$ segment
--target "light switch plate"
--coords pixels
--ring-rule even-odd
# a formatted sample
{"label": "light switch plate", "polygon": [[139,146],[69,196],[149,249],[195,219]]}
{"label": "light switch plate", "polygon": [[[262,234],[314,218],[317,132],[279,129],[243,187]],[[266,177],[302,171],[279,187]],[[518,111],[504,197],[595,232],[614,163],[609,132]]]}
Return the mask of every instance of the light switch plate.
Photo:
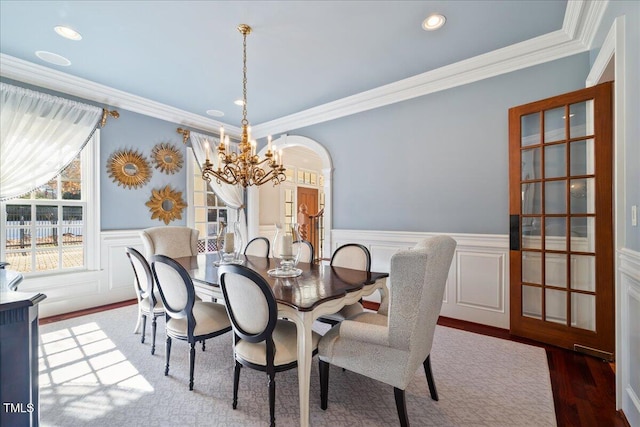
{"label": "light switch plate", "polygon": [[633,226],[637,226],[637,205],[632,205],[631,208],[631,225]]}

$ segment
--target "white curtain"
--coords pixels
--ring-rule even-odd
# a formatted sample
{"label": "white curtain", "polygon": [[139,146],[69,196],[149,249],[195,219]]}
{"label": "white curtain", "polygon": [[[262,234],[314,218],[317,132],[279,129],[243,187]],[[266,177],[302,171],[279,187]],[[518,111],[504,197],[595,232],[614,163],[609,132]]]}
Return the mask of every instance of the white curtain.
{"label": "white curtain", "polygon": [[[222,182],[218,183],[214,177],[209,184],[214,193],[224,202],[227,207],[234,210],[236,214],[236,219],[239,223],[244,245],[247,245],[247,226],[244,202],[244,188],[240,185],[230,185]],[[219,139],[206,135],[191,131],[190,136],[193,151],[195,155],[197,163],[201,166],[206,160],[206,152],[205,145],[208,141],[211,155],[210,160],[213,164],[214,169],[217,169],[219,161],[217,154],[217,147],[219,143]]]}
{"label": "white curtain", "polygon": [[0,201],[19,196],[45,184],[61,172],[78,154],[90,138],[97,127],[102,115],[102,108],[88,105],[10,85],[0,82],[1,101],[0,109]]}

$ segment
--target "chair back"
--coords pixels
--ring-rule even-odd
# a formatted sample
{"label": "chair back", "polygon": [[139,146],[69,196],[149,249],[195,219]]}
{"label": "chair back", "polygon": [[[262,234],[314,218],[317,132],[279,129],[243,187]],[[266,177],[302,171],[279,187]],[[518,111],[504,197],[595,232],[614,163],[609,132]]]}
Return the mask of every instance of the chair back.
{"label": "chair back", "polygon": [[456,245],[455,240],[447,236],[438,236],[427,239],[414,249],[400,251],[392,256],[389,279],[392,283],[389,305],[389,337],[391,347],[410,351],[416,367],[426,359],[430,352],[437,320],[439,316],[442,304],[445,286]]}
{"label": "chair back", "polygon": [[152,255],[163,255],[174,258],[196,255],[198,254],[198,239],[199,231],[188,227],[180,226],[161,226],[144,229],[140,232],[140,236],[143,242],[147,259],[151,259]]}
{"label": "chair back", "polygon": [[340,267],[366,271],[370,271],[371,261],[370,251],[364,245],[353,243],[348,243],[337,248],[334,252],[331,258],[330,265],[334,267]]}
{"label": "chair back", "polygon": [[268,258],[270,249],[270,244],[269,240],[265,237],[255,237],[247,243],[247,246],[245,247],[244,254],[247,255]]}
{"label": "chair back", "polygon": [[183,266],[174,260],[164,255],[153,255],[151,268],[159,290],[165,309],[167,316],[178,319],[187,317],[188,321],[188,327],[189,335],[192,336],[195,325],[195,319],[193,313],[193,308],[195,300],[195,289],[192,281],[188,273]]}
{"label": "chair back", "polygon": [[269,340],[277,323],[277,304],[272,290],[268,283],[256,272],[242,265],[224,265],[218,268],[219,282],[222,289],[226,308],[235,334],[243,340],[254,343]]}
{"label": "chair back", "polygon": [[300,253],[298,261],[306,263],[314,263],[314,251],[313,246],[310,241],[304,240],[297,240],[293,242],[293,253],[295,254],[297,250],[298,246],[300,246]]}
{"label": "chair back", "polygon": [[132,247],[126,247],[126,254],[129,259],[134,271],[135,279],[136,293],[139,301],[146,298],[150,298],[150,308],[153,309],[160,298],[159,294],[155,292],[154,285],[154,279],[149,264],[141,253]]}

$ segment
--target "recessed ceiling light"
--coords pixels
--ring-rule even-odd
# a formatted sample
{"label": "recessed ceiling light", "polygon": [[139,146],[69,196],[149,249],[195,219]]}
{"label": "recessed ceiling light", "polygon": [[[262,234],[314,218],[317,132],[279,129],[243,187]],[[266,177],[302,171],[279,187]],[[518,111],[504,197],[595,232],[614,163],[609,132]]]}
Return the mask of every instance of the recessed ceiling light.
{"label": "recessed ceiling light", "polygon": [[81,40],[82,36],[76,31],[69,27],[63,26],[56,26],[55,28],[54,26],[54,31],[61,36],[68,39],[73,40]]}
{"label": "recessed ceiling light", "polygon": [[206,111],[206,114],[215,117],[223,117],[225,113],[219,110],[217,110],[211,109]]}
{"label": "recessed ceiling light", "polygon": [[446,20],[445,16],[438,14],[432,14],[425,19],[422,24],[422,28],[427,31],[431,31],[436,30],[440,28],[445,24]]}
{"label": "recessed ceiling light", "polygon": [[242,106],[244,103],[242,99],[238,99],[234,101],[234,104],[240,106]]}
{"label": "recessed ceiling light", "polygon": [[55,65],[64,66],[71,66],[71,61],[64,57],[60,55],[51,52],[45,51],[36,51],[35,53],[37,57],[44,61]]}

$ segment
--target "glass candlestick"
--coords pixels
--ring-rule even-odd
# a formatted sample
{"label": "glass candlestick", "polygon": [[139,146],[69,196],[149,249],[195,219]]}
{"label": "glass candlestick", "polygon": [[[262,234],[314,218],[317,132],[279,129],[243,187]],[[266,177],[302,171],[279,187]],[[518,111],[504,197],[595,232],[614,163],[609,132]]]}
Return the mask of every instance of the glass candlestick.
{"label": "glass candlestick", "polygon": [[214,264],[218,265],[231,264],[242,264],[243,262],[241,255],[243,247],[243,242],[239,223],[236,222],[232,224],[220,223],[220,226],[216,241],[219,260]]}
{"label": "glass candlestick", "polygon": [[268,271],[268,274],[275,277],[296,277],[302,274],[302,270],[296,267],[299,259],[300,251],[300,245],[294,245],[293,242],[300,240],[299,233],[299,225],[294,223],[284,226],[281,224],[276,224],[276,234],[272,245],[274,258],[279,259],[279,264],[277,268]]}

